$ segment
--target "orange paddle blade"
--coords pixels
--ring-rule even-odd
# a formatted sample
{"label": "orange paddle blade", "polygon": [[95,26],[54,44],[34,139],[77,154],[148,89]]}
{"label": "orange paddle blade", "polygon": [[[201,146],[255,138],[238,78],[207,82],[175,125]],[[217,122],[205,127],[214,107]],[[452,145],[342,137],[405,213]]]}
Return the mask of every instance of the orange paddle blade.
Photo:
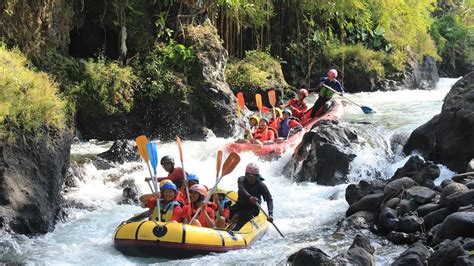
{"label": "orange paddle blade", "polygon": [[241,109],[244,109],[245,107],[245,102],[244,97],[242,92],[238,92],[237,95],[238,103]]}
{"label": "orange paddle blade", "polygon": [[233,152],[231,152],[227,158],[223,165],[222,172],[221,176],[224,176],[232,172],[238,164],[240,161],[240,157],[237,153]]}
{"label": "orange paddle blade", "polygon": [[262,99],[260,94],[256,94],[255,96],[256,100],[256,103],[259,110],[261,110],[262,106]]}
{"label": "orange paddle blade", "polygon": [[217,152],[216,169],[216,177],[218,177],[221,169],[222,163],[222,158],[223,154],[222,150],[218,150]]}
{"label": "orange paddle blade", "polygon": [[273,108],[276,104],[276,97],[275,90],[272,90],[268,91],[268,95],[270,104]]}
{"label": "orange paddle blade", "polygon": [[176,136],[176,142],[178,146],[180,158],[180,161],[183,162],[183,158],[182,145],[181,140],[179,136]]}
{"label": "orange paddle blade", "polygon": [[240,120],[241,118],[241,109],[239,105],[237,105],[237,115]]}
{"label": "orange paddle blade", "polygon": [[148,152],[147,150],[147,146],[146,146],[148,141],[146,136],[145,135],[141,135],[135,139],[138,149],[140,155],[145,162],[148,162],[149,160]]}

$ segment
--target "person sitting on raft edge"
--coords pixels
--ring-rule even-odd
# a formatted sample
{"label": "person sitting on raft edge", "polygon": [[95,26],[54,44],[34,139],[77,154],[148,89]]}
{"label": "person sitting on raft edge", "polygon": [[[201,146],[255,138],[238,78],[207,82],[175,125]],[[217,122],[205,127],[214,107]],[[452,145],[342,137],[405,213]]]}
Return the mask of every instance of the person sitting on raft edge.
{"label": "person sitting on raft edge", "polygon": [[276,139],[276,135],[273,128],[268,127],[268,122],[269,122],[267,118],[261,118],[259,124],[258,128],[255,131],[253,135],[253,139],[252,143],[255,144],[259,144],[261,145],[267,142],[270,142]]}
{"label": "person sitting on raft edge", "polygon": [[305,113],[308,109],[307,104],[304,99],[309,95],[309,91],[304,88],[301,88],[298,92],[297,98],[294,98],[289,101],[285,107],[292,111],[293,115],[294,116],[299,119],[303,117]]}
{"label": "person sitting on raft edge", "polygon": [[292,130],[296,130],[297,131],[302,128],[302,125],[298,122],[292,117],[292,111],[286,108],[283,111],[283,119],[280,123],[278,132],[278,136],[285,139],[290,135],[290,131]]}

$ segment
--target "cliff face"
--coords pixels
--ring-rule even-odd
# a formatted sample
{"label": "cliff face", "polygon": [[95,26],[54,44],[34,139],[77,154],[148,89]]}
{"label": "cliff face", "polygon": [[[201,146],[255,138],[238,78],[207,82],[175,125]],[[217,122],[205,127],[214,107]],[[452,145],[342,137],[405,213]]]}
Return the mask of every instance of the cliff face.
{"label": "cliff face", "polygon": [[60,216],[60,207],[62,200],[60,192],[64,181],[64,176],[69,165],[69,156],[72,139],[72,132],[68,130],[61,132],[44,129],[43,133],[35,136],[17,131],[14,139],[0,139],[0,218],[1,216],[0,227],[7,227],[15,232],[30,235],[45,233],[53,230],[56,221]]}
{"label": "cliff face", "polygon": [[465,170],[469,161],[474,157],[474,72],[471,72],[456,83],[452,88],[445,98],[441,113],[425,124],[416,129],[411,135],[404,148],[405,153],[410,153],[415,150],[420,151],[425,158],[439,162],[446,165],[455,171],[460,172]]}
{"label": "cliff face", "polygon": [[16,45],[25,53],[29,55],[33,55],[43,49],[48,48],[55,48],[66,52],[69,42],[69,38],[71,19],[73,15],[73,10],[70,1],[60,0],[33,0],[29,1],[21,0],[19,1],[13,0],[0,1],[0,36],[4,37],[6,42],[10,45]]}

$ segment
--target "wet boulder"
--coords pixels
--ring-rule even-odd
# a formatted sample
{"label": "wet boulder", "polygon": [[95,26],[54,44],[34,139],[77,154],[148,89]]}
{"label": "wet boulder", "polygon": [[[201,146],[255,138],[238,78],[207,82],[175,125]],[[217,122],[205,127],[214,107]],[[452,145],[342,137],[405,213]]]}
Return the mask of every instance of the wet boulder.
{"label": "wet boulder", "polygon": [[436,196],[436,192],[428,188],[420,186],[415,186],[410,188],[406,191],[407,195],[407,198],[411,198],[417,203],[421,205],[424,204],[432,202],[433,200]]}
{"label": "wet boulder", "polygon": [[385,237],[386,237],[386,239],[393,243],[398,245],[409,244],[415,243],[415,242],[420,240],[420,239],[419,235],[416,235],[411,233],[407,233],[394,231],[390,231]]}
{"label": "wet boulder", "polygon": [[428,264],[428,259],[431,255],[432,251],[431,251],[424,245],[420,242],[417,242],[412,245],[406,250],[398,256],[398,257],[392,264],[392,266],[412,265],[415,266],[423,266]]}
{"label": "wet boulder", "polygon": [[383,181],[377,180],[362,180],[357,184],[350,184],[346,189],[345,194],[345,198],[349,205],[351,205],[358,201],[365,196],[369,194],[380,193],[378,192],[383,192],[383,191],[385,184]]}
{"label": "wet boulder", "polygon": [[466,192],[469,190],[465,185],[458,183],[454,183],[450,184],[443,189],[440,198],[440,205],[445,206],[447,206],[448,200],[449,202],[448,197],[452,195]]}
{"label": "wet boulder", "polygon": [[464,250],[461,239],[454,240],[446,240],[441,243],[434,248],[434,253],[430,256],[429,261],[429,265],[438,266],[450,265],[454,265],[457,258],[467,255],[467,252]]}
{"label": "wet boulder", "polygon": [[458,237],[474,237],[474,212],[456,212],[446,217],[441,226],[436,234],[434,239],[434,243],[439,243],[446,239],[454,239]]}
{"label": "wet boulder", "polygon": [[433,180],[439,177],[440,171],[439,167],[435,164],[433,162],[425,161],[419,156],[411,156],[404,166],[398,169],[397,170],[394,175],[391,179],[391,181],[398,179],[402,177],[409,177],[414,180],[417,184],[421,186],[425,186],[430,188],[434,188],[434,184]]}
{"label": "wet boulder", "polygon": [[105,152],[98,154],[97,156],[108,161],[121,164],[128,161],[136,161],[140,159],[140,155],[139,155],[137,147],[134,141],[122,139],[115,141],[109,150]]}
{"label": "wet boulder", "polygon": [[433,203],[429,203],[418,207],[417,210],[418,215],[422,217],[426,216],[428,214],[441,208],[442,207],[438,204]]}
{"label": "wet boulder", "polygon": [[295,181],[300,182],[315,182],[322,185],[329,185],[331,186],[347,182],[347,176],[349,169],[349,164],[356,156],[353,147],[358,141],[357,133],[336,121],[321,121],[310,131],[305,134],[295,157],[290,161],[285,169],[285,175],[292,175]]}
{"label": "wet boulder", "polygon": [[[415,150],[420,150],[425,158],[447,165],[451,169],[457,172],[461,172],[465,170],[468,163],[474,156],[474,135],[466,133],[474,127],[474,72],[470,72],[457,82],[446,96],[444,102],[441,112],[429,128],[424,131],[417,129],[413,132],[405,146],[404,152],[408,154]],[[433,133],[436,138],[433,140]]]}
{"label": "wet boulder", "polygon": [[380,233],[384,234],[390,231],[397,231],[398,229],[399,219],[398,219],[396,210],[389,208],[385,207],[380,210],[380,211],[378,219],[378,228]]}
{"label": "wet boulder", "polygon": [[474,159],[471,159],[468,164],[466,170],[466,172],[474,172]]}
{"label": "wet boulder", "polygon": [[355,238],[353,242],[347,251],[340,256],[337,257],[338,264],[342,263],[352,265],[375,265],[375,260],[373,254],[375,252],[375,248],[371,244],[368,238],[364,235],[358,234]]}
{"label": "wet boulder", "polygon": [[428,230],[436,225],[441,223],[445,220],[447,216],[454,212],[448,208],[445,207],[434,211],[430,213],[423,217],[424,221],[425,228]]}
{"label": "wet boulder", "polygon": [[406,190],[416,185],[415,181],[412,179],[408,177],[403,177],[398,179],[397,179],[390,182],[384,187],[384,201],[388,201],[390,199],[395,197],[401,193],[401,192]]}
{"label": "wet boulder", "polygon": [[364,197],[349,207],[347,211],[346,212],[346,216],[350,216],[355,213],[360,211],[364,211],[377,212],[381,205],[384,198],[384,194],[382,193],[378,193],[374,194],[371,194]]}
{"label": "wet boulder", "polygon": [[132,179],[125,179],[120,185],[121,188],[123,188],[122,193],[122,198],[119,204],[138,204],[139,202],[139,197],[140,193],[134,180]]}
{"label": "wet boulder", "polygon": [[399,218],[398,229],[397,231],[407,233],[414,233],[421,230],[421,226],[423,223],[423,219],[420,218],[414,215],[406,215]]}
{"label": "wet boulder", "polygon": [[318,248],[314,246],[310,247],[304,248],[293,254],[288,258],[288,262],[295,266],[302,265],[300,266],[313,265],[337,265],[325,252]]}
{"label": "wet boulder", "polygon": [[460,192],[452,194],[447,197],[445,201],[445,205],[452,210],[456,211],[460,208],[465,206],[474,205],[474,189],[464,192]]}
{"label": "wet boulder", "polygon": [[343,220],[339,226],[337,231],[341,232],[342,231],[346,229],[352,228],[353,229],[369,229],[374,223],[376,219],[376,216],[374,212],[364,211],[360,211],[351,215]]}

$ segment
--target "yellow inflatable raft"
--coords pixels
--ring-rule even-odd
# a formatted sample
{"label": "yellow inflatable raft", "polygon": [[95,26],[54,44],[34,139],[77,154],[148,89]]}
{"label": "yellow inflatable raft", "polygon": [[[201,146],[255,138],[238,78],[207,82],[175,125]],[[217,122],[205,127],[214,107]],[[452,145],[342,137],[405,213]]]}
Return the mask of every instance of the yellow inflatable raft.
{"label": "yellow inflatable raft", "polygon": [[[200,254],[206,254],[212,252],[224,252],[241,249],[249,248],[255,241],[260,239],[265,233],[268,227],[268,222],[264,214],[261,211],[258,216],[254,218],[243,226],[239,231],[223,230],[200,227],[179,223],[169,223],[153,221],[149,221],[147,217],[135,217],[123,222],[116,230],[114,237],[114,244],[116,249],[127,255],[145,257],[151,256],[158,257],[169,257],[174,258],[187,257]],[[237,196],[237,192],[228,192],[227,197],[235,202]]]}

